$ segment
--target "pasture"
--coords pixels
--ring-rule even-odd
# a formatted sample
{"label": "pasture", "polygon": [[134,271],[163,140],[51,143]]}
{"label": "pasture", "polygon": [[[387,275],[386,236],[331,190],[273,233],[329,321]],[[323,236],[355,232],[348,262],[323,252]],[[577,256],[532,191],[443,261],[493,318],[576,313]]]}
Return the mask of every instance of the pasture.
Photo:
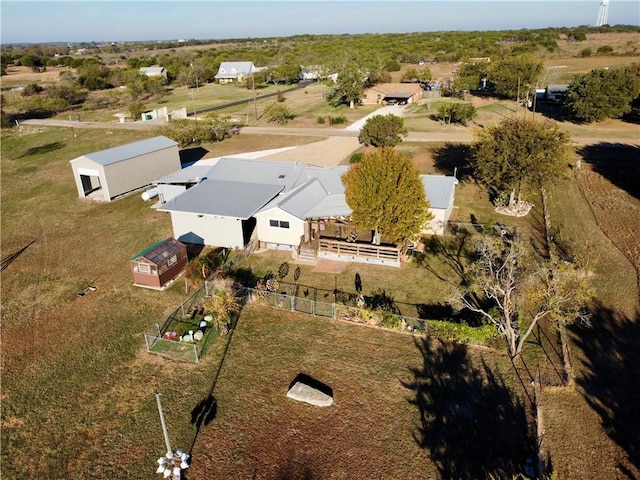
{"label": "pasture", "polygon": [[[155,211],[136,194],[107,205],[78,200],[68,161],[82,154],[144,138],[145,132],[25,127],[17,138],[2,137],[1,233],[2,258],[29,245],[2,273],[2,469],[6,478],[151,478],[164,445],[153,393],[160,392],[174,448],[192,449],[194,461],[187,478],[470,478],[510,478],[533,452],[528,387],[502,352],[452,344],[250,305],[244,309],[234,333],[215,343],[199,364],[176,363],[145,353],[142,332],[169,312],[186,296],[181,281],[163,293],[133,288],[127,262],[131,255],[171,233],[169,216]],[[588,256],[599,301],[594,308],[594,329],[573,328],[577,389],[545,389],[546,425],[545,451],[560,478],[619,478],[640,476],[633,411],[624,405],[637,405],[637,353],[629,339],[637,338],[638,314],[637,226],[640,204],[637,189],[626,181],[637,168],[637,148],[579,149],[584,168],[571,171],[550,194],[552,223],[559,242]],[[361,273],[367,290],[382,289],[397,302],[439,304],[446,300],[446,283],[438,278],[456,278],[446,257],[434,255],[426,267],[413,263],[399,269],[350,266],[340,275],[321,275],[303,268],[302,280],[312,285],[351,290],[355,273]],[[497,216],[486,196],[465,173],[465,146],[423,142],[400,144],[424,173],[460,171],[454,220],[515,222]],[[239,135],[218,144],[203,145],[200,154],[212,156],[308,143],[317,137]],[[336,407],[320,411],[285,398],[288,383],[299,373],[307,373],[333,387]],[[318,104],[305,111],[305,102],[322,92],[285,94],[308,124],[327,107]],[[533,236],[539,227],[542,205],[536,200],[533,214],[516,222]],[[283,258],[254,257],[244,266],[257,273],[274,268]],[[544,356],[534,343],[527,346],[526,361],[540,362]],[[599,126],[629,133],[635,126],[618,122]],[[98,289],[80,298],[77,294],[89,284]],[[549,363],[559,363],[551,349]],[[593,126],[593,137],[603,133]]]}

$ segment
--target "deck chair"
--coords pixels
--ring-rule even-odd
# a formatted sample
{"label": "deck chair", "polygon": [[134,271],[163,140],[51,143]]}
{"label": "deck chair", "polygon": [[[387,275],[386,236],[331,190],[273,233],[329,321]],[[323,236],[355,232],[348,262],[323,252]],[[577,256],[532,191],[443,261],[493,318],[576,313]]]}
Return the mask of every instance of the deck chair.
{"label": "deck chair", "polygon": [[350,243],[355,243],[358,237],[358,233],[356,232],[351,232],[349,235],[349,236],[346,241]]}

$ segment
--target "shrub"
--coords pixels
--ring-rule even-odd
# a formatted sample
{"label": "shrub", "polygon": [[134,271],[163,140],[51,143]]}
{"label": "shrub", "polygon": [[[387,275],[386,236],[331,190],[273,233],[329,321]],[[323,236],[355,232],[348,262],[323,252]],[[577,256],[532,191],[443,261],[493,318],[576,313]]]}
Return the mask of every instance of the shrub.
{"label": "shrub", "polygon": [[330,116],[329,119],[330,126],[331,125],[338,125],[342,124],[347,123],[348,120],[347,119],[344,115],[342,115],[338,117],[334,117]]}
{"label": "shrub", "polygon": [[598,48],[596,52],[598,54],[605,55],[612,54],[613,52],[613,47],[609,46],[610,45],[606,45]]}
{"label": "shrub", "polygon": [[274,103],[267,108],[264,113],[267,121],[273,123],[284,124],[294,117],[293,115],[287,106],[281,103]]}
{"label": "shrub", "polygon": [[591,48],[583,48],[580,53],[580,57],[585,58],[589,57],[592,55],[592,51]]}
{"label": "shrub", "polygon": [[325,118],[323,117],[317,117],[317,124],[325,124],[326,122]]}

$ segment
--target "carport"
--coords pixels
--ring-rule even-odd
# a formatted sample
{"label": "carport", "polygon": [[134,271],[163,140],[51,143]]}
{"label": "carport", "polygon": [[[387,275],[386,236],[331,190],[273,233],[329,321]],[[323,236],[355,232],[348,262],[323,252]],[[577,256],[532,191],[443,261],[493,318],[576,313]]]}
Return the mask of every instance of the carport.
{"label": "carport", "polygon": [[412,93],[402,92],[392,92],[385,95],[383,102],[389,105],[397,104],[400,105],[405,105],[411,102],[413,95]]}

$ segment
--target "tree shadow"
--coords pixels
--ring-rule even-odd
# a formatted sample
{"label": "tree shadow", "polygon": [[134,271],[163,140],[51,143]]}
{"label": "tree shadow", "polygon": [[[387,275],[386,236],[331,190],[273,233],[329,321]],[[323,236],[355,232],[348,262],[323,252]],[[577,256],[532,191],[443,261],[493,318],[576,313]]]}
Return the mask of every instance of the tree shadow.
{"label": "tree shadow", "polygon": [[459,324],[464,323],[470,326],[475,327],[481,326],[486,322],[482,315],[467,309],[455,310],[452,305],[445,303],[437,303],[433,304],[417,304],[416,309],[419,320],[420,319],[446,321]]}
{"label": "tree shadow", "polygon": [[468,160],[471,154],[471,145],[450,143],[447,142],[443,147],[433,149],[434,166],[443,174],[453,175],[455,173],[457,179],[462,182],[471,180],[471,169]]}
{"label": "tree shadow", "polygon": [[625,191],[636,198],[640,199],[640,160],[640,147],[636,145],[602,142],[597,144],[584,146],[577,151],[584,161],[590,165],[593,171],[599,174],[619,188]]}
{"label": "tree shadow", "polygon": [[441,478],[467,480],[494,478],[510,478],[522,472],[527,459],[535,458],[535,436],[529,427],[524,403],[506,384],[499,372],[492,371],[483,359],[478,367],[472,363],[465,345],[447,344],[431,339],[416,339],[416,345],[422,355],[423,363],[422,368],[410,368],[414,380],[403,385],[415,395],[408,402],[417,407],[420,415],[420,423],[413,435],[420,448],[428,449],[440,473]]}
{"label": "tree shadow", "polygon": [[32,147],[27,150],[21,157],[25,157],[29,156],[49,153],[62,148],[66,145],[58,140],[57,142],[53,142],[43,145]]}
{"label": "tree shadow", "polygon": [[371,295],[364,297],[365,303],[368,309],[376,310],[380,309],[386,312],[396,314],[400,314],[400,310],[395,301],[384,289],[379,288],[372,291]]}
{"label": "tree shadow", "polygon": [[463,228],[458,235],[441,237],[439,236],[432,236],[423,240],[424,252],[416,255],[417,263],[429,271],[442,281],[449,281],[438,273],[429,263],[432,258],[436,257],[452,270],[456,274],[459,279],[461,284],[466,284],[466,263],[474,257],[474,251],[470,244],[471,236],[470,232]]}
{"label": "tree shadow", "polygon": [[571,329],[577,348],[581,350],[581,373],[576,380],[578,385],[582,387],[586,401],[601,417],[602,426],[610,438],[626,451],[630,462],[637,468],[640,468],[640,352],[637,342],[640,337],[640,312],[635,313],[635,318],[630,318],[610,307],[598,303],[592,310],[592,328],[588,329],[579,324],[573,325]]}

